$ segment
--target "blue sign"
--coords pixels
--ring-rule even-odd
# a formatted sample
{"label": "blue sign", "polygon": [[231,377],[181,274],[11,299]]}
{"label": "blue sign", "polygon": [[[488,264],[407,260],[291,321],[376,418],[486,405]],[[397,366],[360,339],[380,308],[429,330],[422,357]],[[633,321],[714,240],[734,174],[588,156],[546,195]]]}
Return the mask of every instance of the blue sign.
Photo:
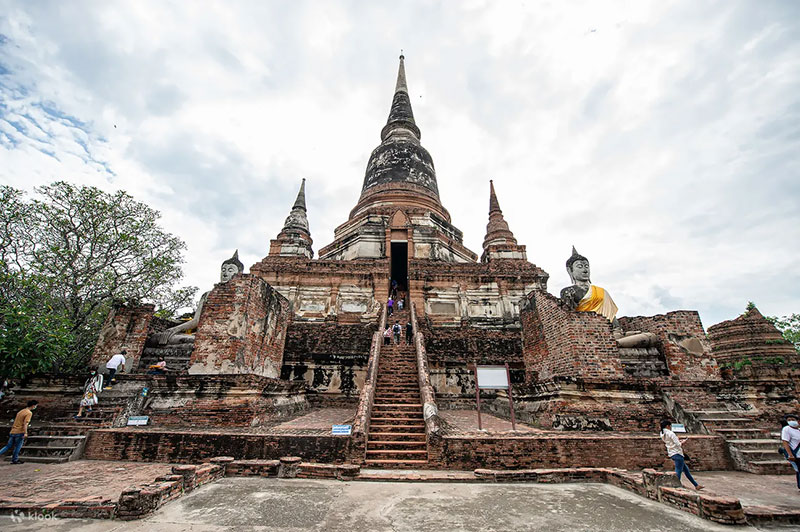
{"label": "blue sign", "polygon": [[332,425],[332,435],[351,435],[352,429],[352,425]]}

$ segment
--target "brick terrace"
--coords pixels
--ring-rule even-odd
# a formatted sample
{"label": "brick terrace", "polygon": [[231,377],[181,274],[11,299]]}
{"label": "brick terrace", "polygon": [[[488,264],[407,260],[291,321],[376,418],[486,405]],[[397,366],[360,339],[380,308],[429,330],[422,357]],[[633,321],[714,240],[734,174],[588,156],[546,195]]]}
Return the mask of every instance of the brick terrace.
{"label": "brick terrace", "polygon": [[[448,432],[452,434],[461,434],[480,433],[478,429],[477,410],[456,409],[458,410],[442,410],[438,413],[449,424]],[[489,433],[495,433],[512,432],[512,425],[510,420],[506,420],[488,413],[482,412],[481,417],[482,428]],[[539,432],[546,432],[529,425],[516,421],[516,431],[528,433]]]}
{"label": "brick terrace", "polygon": [[116,503],[123,490],[133,485],[140,485],[150,483],[158,476],[170,474],[171,464],[112,461],[89,461],[81,460],[57,464],[45,464],[27,463],[19,465],[11,465],[4,462],[0,466],[0,483],[3,487],[0,497],[0,502],[35,504],[55,502],[66,499],[77,500],[109,500]]}

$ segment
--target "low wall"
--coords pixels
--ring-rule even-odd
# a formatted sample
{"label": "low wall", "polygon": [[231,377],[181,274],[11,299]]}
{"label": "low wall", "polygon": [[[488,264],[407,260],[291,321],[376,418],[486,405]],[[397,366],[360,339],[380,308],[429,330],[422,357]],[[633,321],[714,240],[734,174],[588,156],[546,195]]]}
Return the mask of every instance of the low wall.
{"label": "low wall", "polygon": [[84,458],[102,460],[126,460],[183,463],[192,463],[222,455],[232,456],[238,459],[276,459],[291,455],[318,462],[344,463],[349,461],[352,443],[349,437],[325,435],[232,433],[228,432],[159,431],[143,429],[120,428],[95,430],[90,433],[84,452]]}
{"label": "low wall", "polygon": [[[445,436],[434,445],[429,446],[429,462],[432,467],[448,469],[465,470],[485,468],[519,469],[581,467],[608,467],[624,469],[665,468],[672,467],[672,461],[667,458],[663,442],[656,435],[563,434],[548,434],[507,437],[481,436]],[[695,470],[732,470],[733,466],[724,439],[717,436],[692,436],[683,447],[691,457],[690,467]]]}

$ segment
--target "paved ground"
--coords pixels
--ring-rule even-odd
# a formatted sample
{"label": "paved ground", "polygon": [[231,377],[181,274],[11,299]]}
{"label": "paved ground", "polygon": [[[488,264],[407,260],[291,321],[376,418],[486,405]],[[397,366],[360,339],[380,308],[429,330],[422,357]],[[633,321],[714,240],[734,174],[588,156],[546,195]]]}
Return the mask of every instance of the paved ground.
{"label": "paved ground", "polygon": [[229,478],[210,485],[169,504],[147,519],[137,522],[58,520],[45,523],[27,520],[15,524],[7,517],[0,518],[0,529],[11,531],[47,530],[58,531],[181,531],[204,532],[259,530],[291,532],[303,530],[360,532],[475,531],[526,531],[535,530],[560,531],[673,531],[691,532],[732,530],[610,486],[594,484],[535,485],[503,484],[378,483],[246,478]]}
{"label": "paved ground", "polygon": [[270,433],[293,433],[299,430],[311,430],[320,431],[325,434],[330,434],[333,424],[352,424],[355,417],[356,408],[325,408],[323,409],[315,409],[305,414],[290,420],[272,426],[266,430]]}
{"label": "paved ground", "polygon": [[[463,434],[478,433],[477,411],[473,409],[471,410],[440,410],[438,414],[457,432]],[[498,417],[487,413],[481,413],[481,424],[483,429],[489,433],[512,432],[512,425],[510,421]],[[519,432],[546,432],[528,425],[517,421],[515,429]]]}
{"label": "paved ground", "polygon": [[[780,475],[755,475],[742,472],[727,471],[709,472],[693,472],[695,479],[706,487],[707,491],[716,494],[739,498],[743,506],[775,506],[785,508],[800,509],[800,492],[796,485],[796,480],[794,474]],[[788,464],[786,470],[791,470]]]}
{"label": "paved ground", "polygon": [[0,501],[34,503],[97,497],[117,501],[122,491],[129,486],[153,482],[157,476],[170,473],[172,465],[160,463],[120,462],[108,461],[89,461],[82,460],[58,464],[45,464],[27,463],[16,465],[4,462],[0,467]]}

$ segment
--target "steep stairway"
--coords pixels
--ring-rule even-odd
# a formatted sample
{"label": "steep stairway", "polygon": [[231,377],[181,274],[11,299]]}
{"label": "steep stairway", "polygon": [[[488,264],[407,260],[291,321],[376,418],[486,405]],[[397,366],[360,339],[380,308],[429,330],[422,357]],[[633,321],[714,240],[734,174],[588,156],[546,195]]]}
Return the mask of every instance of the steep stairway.
{"label": "steep stairway", "polygon": [[168,371],[184,372],[188,369],[194,345],[193,343],[183,343],[181,344],[158,346],[146,346],[143,351],[136,372],[139,373],[147,373],[149,370],[149,366],[157,363],[160,356],[164,357]]}
{"label": "steep stairway", "polygon": [[760,426],[753,417],[753,412],[745,410],[728,410],[722,405],[718,408],[693,411],[689,412],[705,425],[710,432],[723,436],[728,444],[731,455],[738,469],[756,474],[788,474],[792,472],[791,468],[785,460],[777,452],[780,442],[779,436]]}
{"label": "steep stairway", "polygon": [[405,343],[405,325],[409,318],[408,309],[394,313],[386,322],[393,325],[396,320],[404,327],[400,345],[382,345],[378,369],[378,376],[370,421],[365,460],[367,467],[394,468],[411,469],[425,467],[428,462],[427,439],[419,386],[416,353],[414,347]]}

